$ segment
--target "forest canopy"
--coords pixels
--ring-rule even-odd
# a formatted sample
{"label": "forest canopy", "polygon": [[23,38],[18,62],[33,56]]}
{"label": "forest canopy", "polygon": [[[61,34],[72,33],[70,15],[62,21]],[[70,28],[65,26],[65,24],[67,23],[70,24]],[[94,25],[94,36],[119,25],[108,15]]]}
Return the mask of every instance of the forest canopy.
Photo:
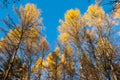
{"label": "forest canopy", "polygon": [[105,12],[102,6],[96,3],[94,4],[89,5],[88,8],[84,14],[81,13],[80,9],[75,9],[71,8],[65,12],[64,17],[59,20],[60,26],[59,24],[57,28],[59,33],[57,42],[55,45],[55,48],[52,52],[48,41],[47,40],[44,31],[43,32],[44,27],[41,15],[41,11],[37,7],[35,4],[28,3],[24,6],[21,5],[19,9],[15,8],[14,9],[14,10],[17,15],[18,23],[14,22],[13,19],[9,15],[1,21],[7,26],[7,30],[4,26],[0,27],[1,33],[4,33],[5,36],[2,37],[0,41],[0,79],[3,80],[120,80],[120,41],[119,43],[120,35],[120,3],[118,2],[115,7],[116,8],[109,13],[109,14]]}

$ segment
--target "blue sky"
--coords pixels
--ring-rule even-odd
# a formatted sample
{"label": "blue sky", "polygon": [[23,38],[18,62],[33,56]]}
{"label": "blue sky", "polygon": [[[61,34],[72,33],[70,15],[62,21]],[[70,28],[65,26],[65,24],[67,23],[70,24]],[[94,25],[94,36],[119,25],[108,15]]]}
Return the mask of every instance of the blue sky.
{"label": "blue sky", "polygon": [[[91,2],[88,2],[88,0],[22,0],[18,3],[14,5],[17,6],[19,8],[20,5],[24,5],[23,6],[27,3],[32,3],[36,5],[38,9],[40,9],[42,11],[41,15],[42,13],[41,17],[43,18],[43,23],[45,26],[45,31],[46,37],[49,43],[52,48],[50,49],[54,49],[57,39],[57,37],[59,34],[58,30],[57,29],[58,26],[60,25],[59,20],[60,19],[64,19],[64,15],[66,11],[72,8],[73,9],[77,8],[80,9],[81,13],[81,14],[85,14],[84,13],[87,9],[89,5],[94,3],[94,0],[91,0]],[[14,20],[15,21],[17,22],[17,17],[15,13],[14,12],[13,7],[12,5],[8,5],[10,6],[6,9],[0,9],[0,20],[1,20],[3,17],[4,19],[7,14],[11,14],[10,15]],[[3,25],[3,23],[0,21],[0,28],[2,25],[2,27],[4,26],[5,27],[5,25]],[[0,38],[2,37],[2,33],[0,33]]]}

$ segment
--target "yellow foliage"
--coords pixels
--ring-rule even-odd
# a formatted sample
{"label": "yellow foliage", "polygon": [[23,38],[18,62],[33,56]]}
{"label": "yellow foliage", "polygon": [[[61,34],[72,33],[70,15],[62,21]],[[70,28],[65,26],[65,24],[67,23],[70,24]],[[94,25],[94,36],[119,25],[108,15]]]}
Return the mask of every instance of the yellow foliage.
{"label": "yellow foliage", "polygon": [[55,48],[55,52],[60,52],[60,48],[58,46]]}
{"label": "yellow foliage", "polygon": [[36,27],[31,27],[27,32],[27,34],[26,35],[30,38],[34,38],[38,37],[39,33],[39,29]]}
{"label": "yellow foliage", "polygon": [[64,63],[65,61],[64,54],[62,54],[61,63]]}
{"label": "yellow foliage", "polygon": [[55,49],[56,55],[59,56],[60,56],[60,48],[57,46]]}
{"label": "yellow foliage", "polygon": [[69,43],[70,39],[70,37],[68,33],[62,33],[61,35],[60,33],[59,40],[64,44]]}
{"label": "yellow foliage", "polygon": [[57,54],[59,53],[53,52],[52,54],[50,53],[47,58],[46,60],[46,64],[50,69],[56,66],[58,66],[56,65],[60,63],[56,62],[59,60],[60,55]]}
{"label": "yellow foliage", "polygon": [[51,61],[50,57],[53,55],[49,54],[46,59],[46,65],[49,65],[50,60]]}
{"label": "yellow foliage", "polygon": [[[22,36],[24,39],[22,39],[23,41],[29,43],[30,48],[31,46],[30,47],[31,43],[34,43],[32,42],[37,43],[35,39],[34,41],[35,38],[39,36],[39,29],[36,27],[31,27],[31,28],[24,32]],[[12,30],[11,29],[7,35],[7,38],[4,39],[8,39],[6,40],[10,41],[15,45],[19,43],[20,42],[20,38],[22,33],[22,29],[19,27],[20,28],[17,27],[16,29]]]}
{"label": "yellow foliage", "polygon": [[33,67],[32,68],[33,73],[34,72],[39,72],[37,71],[42,70],[43,66],[45,66],[45,64],[42,58],[39,58],[36,62],[35,66]]}
{"label": "yellow foliage", "polygon": [[49,54],[46,61],[47,65],[49,66],[53,64],[55,64],[54,59],[52,55],[53,54]]}
{"label": "yellow foliage", "polygon": [[[21,33],[22,29],[21,28],[17,28],[13,30],[10,30],[10,31],[7,36],[8,36],[9,40],[10,40],[14,43],[16,44],[19,43],[20,38],[22,31]],[[31,42],[31,39],[38,37],[39,33],[39,29],[38,31],[37,27],[32,27],[27,31],[25,32],[23,36],[26,37],[27,37],[27,39],[25,38],[27,41],[29,39]]]}
{"label": "yellow foliage", "polygon": [[[74,52],[72,47],[68,45],[65,47],[65,51],[62,55],[62,56],[61,62],[63,62],[61,63],[66,62],[67,58],[73,57],[74,56]],[[71,61],[72,61],[72,60],[71,59]]]}
{"label": "yellow foliage", "polygon": [[70,55],[73,54],[73,48],[70,46],[66,46],[67,53]]}
{"label": "yellow foliage", "polygon": [[43,62],[42,58],[39,58],[36,62],[36,67],[37,69],[43,65],[41,65]]}
{"label": "yellow foliage", "polygon": [[36,68],[38,68],[44,65],[45,65],[43,59],[41,58],[39,58],[36,63]]}
{"label": "yellow foliage", "polygon": [[99,6],[97,5],[92,5],[88,7],[87,13],[83,16],[84,18],[85,19],[86,19],[87,24],[91,26],[92,25],[96,25],[94,26],[98,25],[103,26],[105,21],[105,16],[106,18],[104,10]]}
{"label": "yellow foliage", "polygon": [[8,44],[5,38],[2,38],[0,41],[0,49],[1,51],[4,47],[8,46]]}
{"label": "yellow foliage", "polygon": [[65,21],[61,20],[60,19],[61,26],[59,27],[59,31],[64,32],[67,30],[72,30],[78,27],[81,27],[79,23],[81,22],[79,22],[80,20],[80,11],[78,9],[72,10],[74,9],[71,9],[67,11],[65,15]]}
{"label": "yellow foliage", "polygon": [[89,15],[96,17],[99,17],[104,15],[105,13],[102,8],[97,5],[91,5],[90,7],[89,5],[88,11],[87,11]]}
{"label": "yellow foliage", "polygon": [[61,20],[60,19],[61,26],[58,27],[59,31],[63,33],[64,32],[65,32],[71,28],[72,27],[66,20],[65,22]]}
{"label": "yellow foliage", "polygon": [[60,59],[59,55],[55,52],[51,53],[50,53],[46,59],[46,67],[48,71],[49,73],[50,71],[50,75],[51,79],[49,80],[54,80],[54,79],[57,75],[57,78],[60,77],[61,73],[60,67],[60,63],[59,59]]}
{"label": "yellow foliage", "polygon": [[80,11],[77,9],[73,10],[75,9],[71,9],[67,11],[65,15],[65,21],[61,20],[60,21],[61,24],[58,28],[61,34],[60,33],[59,39],[62,43],[63,44],[70,43],[68,42],[72,41],[73,38],[76,38],[76,34],[79,33],[80,30],[82,25],[82,21],[81,23],[82,19],[81,21]]}
{"label": "yellow foliage", "polygon": [[13,30],[9,30],[11,31],[7,34],[9,40],[13,42],[14,44],[18,44],[20,40],[21,32],[21,28],[17,28]]}
{"label": "yellow foliage", "polygon": [[49,50],[49,46],[46,39],[44,37],[43,39],[42,37],[41,42],[39,45],[39,50],[42,51],[48,51]]}
{"label": "yellow foliage", "polygon": [[20,10],[22,22],[24,23],[24,26],[28,26],[30,23],[34,23],[36,20],[36,18],[37,20],[40,14],[40,12],[37,8],[36,10],[36,6],[33,4],[25,4],[27,5],[23,8],[21,5]]}
{"label": "yellow foliage", "polygon": [[[67,56],[64,55],[66,54],[62,54],[62,56],[61,61],[60,61],[63,66],[64,66],[65,70],[65,71],[67,74],[71,74],[74,75],[75,69],[74,61],[69,57]],[[69,55],[69,54],[68,53],[68,55]]]}
{"label": "yellow foliage", "polygon": [[[39,36],[39,30],[37,26],[37,24],[35,24],[38,23],[39,25],[39,22],[37,22],[36,21],[38,20],[39,21],[39,19],[38,18],[40,13],[38,9],[36,9],[35,5],[31,4],[27,4],[24,8],[22,7],[20,7],[20,14],[22,22],[22,26],[23,25],[21,29],[21,27],[16,27],[16,29],[10,30],[9,33],[8,32],[6,39],[5,37],[6,41],[6,42],[10,42],[14,44],[15,45],[19,43],[20,41],[21,34],[23,34],[22,37],[24,39],[21,39],[25,42],[28,42],[29,40],[30,43],[34,41],[33,40]],[[27,28],[23,28],[25,26],[30,26]],[[35,23],[34,23],[35,21],[37,23]],[[1,49],[1,45],[0,47]]]}
{"label": "yellow foliage", "polygon": [[72,10],[74,9],[70,9],[70,11],[69,9],[65,15],[65,19],[66,21],[70,21],[70,20],[74,22],[80,18],[80,11],[78,9]]}
{"label": "yellow foliage", "polygon": [[[102,55],[103,56],[107,56],[105,57],[111,58],[114,54],[114,50],[111,44],[108,40],[104,38],[100,38],[98,42],[98,45],[96,49],[97,54],[95,55],[100,56]],[[104,54],[105,55],[103,55],[103,54]]]}

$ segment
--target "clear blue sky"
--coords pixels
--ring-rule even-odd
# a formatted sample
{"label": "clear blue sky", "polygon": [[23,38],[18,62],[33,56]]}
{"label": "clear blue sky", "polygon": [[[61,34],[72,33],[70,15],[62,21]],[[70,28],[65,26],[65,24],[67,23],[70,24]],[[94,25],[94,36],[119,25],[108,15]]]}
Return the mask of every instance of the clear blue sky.
{"label": "clear blue sky", "polygon": [[[46,37],[49,43],[52,48],[51,47],[52,51],[55,46],[57,39],[57,37],[59,33],[57,29],[57,28],[60,24],[59,23],[59,19],[64,19],[64,15],[66,11],[72,8],[73,9],[77,8],[80,9],[81,13],[84,14],[84,13],[87,9],[87,8],[89,5],[94,3],[94,0],[91,0],[91,2],[88,2],[88,0],[21,0],[18,4],[14,5],[17,6],[19,8],[20,5],[24,5],[23,6],[27,3],[32,3],[36,5],[38,9],[39,9],[43,12],[42,13],[41,17],[43,18],[43,22],[46,28],[45,31]],[[6,9],[0,9],[0,20],[1,20],[3,17],[4,19],[7,14],[11,14],[10,15],[14,20],[15,21],[17,22],[17,18],[15,17],[17,17],[13,10],[11,5],[8,5],[10,6]],[[1,26],[4,27],[6,26],[4,25],[0,22],[0,28]],[[2,37],[2,33],[0,33],[0,38]]]}

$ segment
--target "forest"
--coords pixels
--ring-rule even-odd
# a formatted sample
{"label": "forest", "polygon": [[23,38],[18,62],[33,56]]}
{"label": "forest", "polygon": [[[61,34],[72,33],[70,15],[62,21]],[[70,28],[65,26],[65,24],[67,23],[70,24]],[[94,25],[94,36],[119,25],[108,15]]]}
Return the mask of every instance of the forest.
{"label": "forest", "polygon": [[[7,15],[7,17],[3,19],[2,18],[2,22],[7,28],[3,26],[0,26],[0,34],[4,34],[4,35],[0,40],[0,80],[120,80],[120,1],[118,0],[111,0],[113,7],[113,9],[109,12],[111,13],[106,13],[101,5],[102,1],[96,0],[97,1],[93,4],[89,5],[85,13],[83,14],[82,15],[80,9],[72,9],[72,8],[66,11],[64,15],[64,18],[59,20],[60,25],[58,25],[57,29],[59,33],[55,46],[55,48],[52,52],[48,41],[47,40],[44,33],[44,27],[41,15],[41,11],[38,9],[36,4],[28,3],[24,6],[22,4],[19,8],[15,7],[13,8],[15,13],[17,14],[17,18],[18,22],[17,24],[10,15]],[[3,3],[4,6],[8,6],[10,5],[6,3],[6,4]],[[5,1],[9,1],[10,0],[5,0]]]}

